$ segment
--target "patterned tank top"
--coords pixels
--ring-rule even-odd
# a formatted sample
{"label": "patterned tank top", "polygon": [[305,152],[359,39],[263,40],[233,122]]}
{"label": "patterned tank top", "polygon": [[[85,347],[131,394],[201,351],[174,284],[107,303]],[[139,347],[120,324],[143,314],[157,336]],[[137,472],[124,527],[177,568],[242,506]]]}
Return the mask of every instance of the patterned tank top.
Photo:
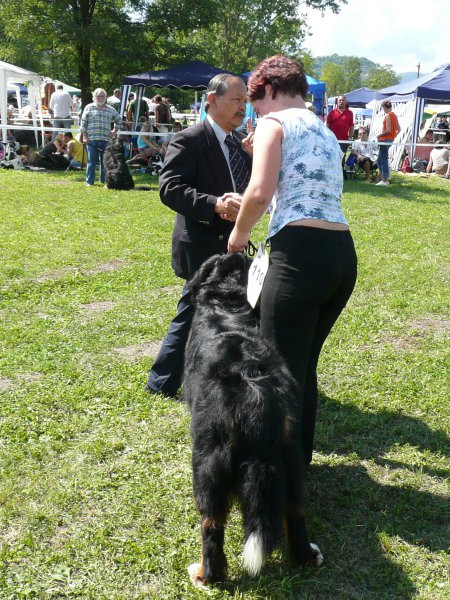
{"label": "patterned tank top", "polygon": [[283,126],[284,138],[282,144],[281,166],[277,187],[269,209],[271,216],[268,235],[269,239],[290,222],[302,219],[317,219],[337,223],[348,224],[342,211],[341,200],[343,182],[342,161],[342,152],[335,136],[314,113],[307,109],[292,108],[271,113],[263,117],[276,119]]}

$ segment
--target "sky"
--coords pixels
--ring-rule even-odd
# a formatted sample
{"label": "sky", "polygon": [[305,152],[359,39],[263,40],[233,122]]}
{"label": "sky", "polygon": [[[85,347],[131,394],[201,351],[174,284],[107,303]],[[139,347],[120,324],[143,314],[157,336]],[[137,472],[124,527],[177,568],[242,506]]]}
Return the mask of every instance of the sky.
{"label": "sky", "polygon": [[396,73],[417,72],[417,66],[420,62],[420,75],[427,74],[442,65],[450,62],[450,0],[426,0],[425,2],[401,0],[348,0],[347,5],[343,5],[339,14],[335,15],[329,9],[322,18],[320,12],[308,9],[300,11],[306,14],[312,35],[305,38],[303,47],[311,51],[314,57],[334,54],[363,57],[382,65],[391,65]]}

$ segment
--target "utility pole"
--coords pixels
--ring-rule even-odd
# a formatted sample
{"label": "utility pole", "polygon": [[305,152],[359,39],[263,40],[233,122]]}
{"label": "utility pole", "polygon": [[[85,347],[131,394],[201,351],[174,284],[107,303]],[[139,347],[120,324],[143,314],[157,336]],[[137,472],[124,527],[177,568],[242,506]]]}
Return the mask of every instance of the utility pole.
{"label": "utility pole", "polygon": [[417,65],[417,78],[419,78],[420,72],[420,61]]}

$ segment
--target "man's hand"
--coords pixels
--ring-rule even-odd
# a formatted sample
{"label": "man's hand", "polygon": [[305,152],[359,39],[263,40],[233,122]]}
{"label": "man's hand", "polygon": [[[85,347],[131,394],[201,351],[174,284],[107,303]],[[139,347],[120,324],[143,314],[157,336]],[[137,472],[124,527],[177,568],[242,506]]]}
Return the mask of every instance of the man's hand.
{"label": "man's hand", "polygon": [[246,124],[246,126],[248,134],[242,141],[242,147],[251,157],[253,154],[253,147],[254,129],[250,118],[248,118]]}
{"label": "man's hand", "polygon": [[221,218],[227,220],[231,221],[235,221],[237,217],[240,207],[242,199],[242,195],[232,192],[225,194],[218,198],[215,207],[215,212],[219,214]]}

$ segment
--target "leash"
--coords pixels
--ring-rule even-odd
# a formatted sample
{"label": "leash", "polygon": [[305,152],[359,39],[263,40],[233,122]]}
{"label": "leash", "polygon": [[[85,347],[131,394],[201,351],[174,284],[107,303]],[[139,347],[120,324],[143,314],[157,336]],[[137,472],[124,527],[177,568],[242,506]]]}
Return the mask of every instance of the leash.
{"label": "leash", "polygon": [[[258,252],[258,248],[253,244],[251,240],[249,240],[248,243],[247,247],[244,252],[250,257],[254,257],[257,253]],[[269,239],[265,241],[264,247],[269,249],[270,245],[270,241]]]}

